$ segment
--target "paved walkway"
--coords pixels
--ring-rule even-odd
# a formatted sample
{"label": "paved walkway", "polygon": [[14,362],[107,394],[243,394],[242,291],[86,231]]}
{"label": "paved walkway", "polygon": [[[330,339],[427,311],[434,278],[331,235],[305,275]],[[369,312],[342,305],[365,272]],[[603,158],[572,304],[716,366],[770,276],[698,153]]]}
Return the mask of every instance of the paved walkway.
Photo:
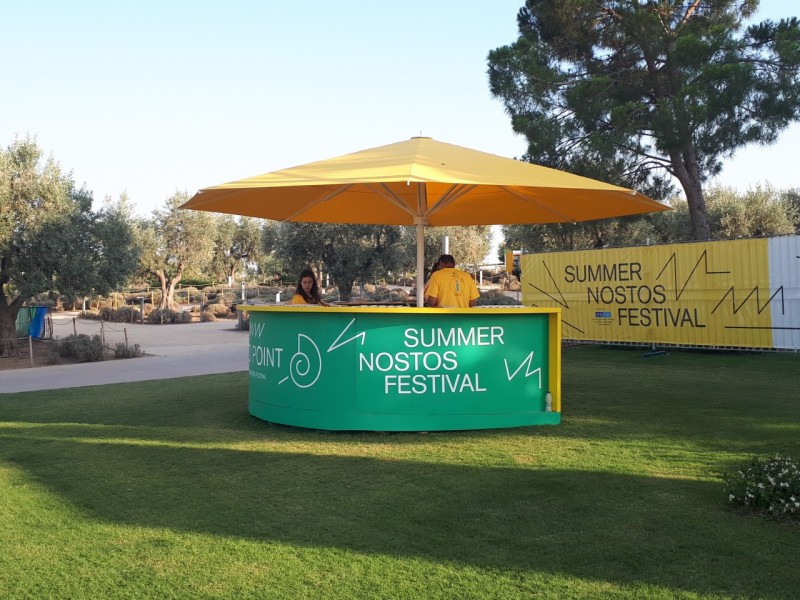
{"label": "paved walkway", "polygon": [[[139,358],[67,365],[57,365],[5,371],[0,372],[0,394],[7,393],[162,379],[248,370],[249,333],[236,330],[236,320],[221,320],[216,322],[173,325],[152,325],[103,323],[103,332],[107,344],[113,346],[127,336],[129,345],[139,344],[147,355]],[[92,335],[100,333],[100,322],[74,319],[76,313],[59,313],[53,315],[53,336],[65,337],[75,331]]]}

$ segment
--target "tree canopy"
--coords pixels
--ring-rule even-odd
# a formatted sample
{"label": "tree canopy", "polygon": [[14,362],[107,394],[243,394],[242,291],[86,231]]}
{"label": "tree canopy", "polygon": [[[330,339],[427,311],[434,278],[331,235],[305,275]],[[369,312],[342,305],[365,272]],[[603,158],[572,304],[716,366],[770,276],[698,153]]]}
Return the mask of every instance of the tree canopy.
{"label": "tree canopy", "polygon": [[[282,223],[264,228],[264,249],[268,252],[274,250],[281,257],[288,272],[296,274],[310,266],[331,276],[338,289],[341,300],[348,300],[356,280],[363,283],[382,278],[388,274],[414,270],[416,266],[416,234],[413,227],[370,225],[299,223]],[[441,240],[445,234],[449,237],[450,252],[456,256],[460,265],[479,265],[483,260],[490,246],[490,228],[486,226],[448,227],[427,228],[425,234],[425,264],[429,265],[442,253]]]}
{"label": "tree canopy", "polygon": [[[446,227],[430,227],[425,230],[425,265],[431,265],[442,253],[441,241],[444,236],[448,236],[449,246],[449,253],[453,255],[459,265],[476,267],[483,263],[491,244],[491,226],[448,226]],[[412,254],[415,248],[412,244],[411,250]]]}
{"label": "tree canopy", "polygon": [[[581,250],[608,246],[612,247],[693,241],[693,235],[688,217],[688,203],[682,199],[672,199],[673,211],[641,216],[584,223],[551,225],[516,225],[503,227],[507,247],[533,252]],[[796,190],[777,190],[769,186],[758,186],[742,193],[728,187],[714,186],[706,192],[708,215],[714,240],[780,236],[800,232],[800,193]]]}
{"label": "tree canopy", "polygon": [[157,277],[161,287],[161,302],[159,308],[170,309],[174,307],[174,289],[181,280],[185,272],[198,273],[209,264],[217,231],[213,214],[201,211],[181,210],[178,207],[189,199],[188,192],[177,192],[167,199],[162,207],[153,211],[151,218],[141,223],[139,231],[139,244],[142,251],[140,266],[141,272]]}
{"label": "tree canopy", "polygon": [[0,354],[15,352],[16,317],[23,304],[34,296],[48,292],[72,299],[93,292],[103,294],[124,283],[133,271],[137,257],[133,242],[132,230],[121,205],[110,205],[98,213],[92,211],[92,194],[84,189],[76,189],[70,174],[64,173],[54,158],[43,159],[43,153],[33,139],[18,139],[5,150],[0,150]]}
{"label": "tree canopy", "polygon": [[283,223],[279,225],[275,245],[278,253],[284,257],[289,272],[299,274],[302,269],[309,266],[327,270],[337,286],[341,300],[349,300],[355,280],[367,281],[403,267],[408,257],[407,248],[409,243],[413,245],[413,239],[409,240],[403,228],[395,226],[301,223]]}
{"label": "tree canopy", "polygon": [[241,217],[237,219],[230,215],[218,215],[215,220],[216,235],[210,268],[215,277],[220,277],[227,280],[230,286],[234,283],[236,273],[244,262],[257,262],[261,259],[262,243],[262,226],[258,219],[247,217]]}
{"label": "tree canopy", "polygon": [[526,160],[634,188],[662,200],[670,194],[674,177],[686,195],[694,239],[705,240],[711,236],[702,184],[721,170],[722,160],[747,143],[771,144],[782,130],[800,117],[800,25],[796,17],[743,26],[758,9],[759,0],[528,0],[518,15],[519,40],[488,53],[491,92],[503,101],[515,131],[528,138]]}

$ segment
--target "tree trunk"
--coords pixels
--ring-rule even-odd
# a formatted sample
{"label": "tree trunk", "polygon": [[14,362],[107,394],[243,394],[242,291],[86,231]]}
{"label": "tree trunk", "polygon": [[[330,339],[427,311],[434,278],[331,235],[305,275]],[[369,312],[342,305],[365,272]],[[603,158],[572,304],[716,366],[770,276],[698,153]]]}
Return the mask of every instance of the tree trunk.
{"label": "tree trunk", "polygon": [[158,308],[161,310],[169,308],[168,303],[168,297],[167,293],[168,287],[166,274],[163,271],[159,270],[154,272],[159,280],[161,292],[160,300]]}
{"label": "tree trunk", "polygon": [[699,166],[693,149],[691,147],[684,150],[682,154],[676,151],[670,156],[675,175],[681,184],[686,195],[692,226],[692,235],[696,241],[709,241],[711,237],[707,214],[707,210],[703,192]]}
{"label": "tree trunk", "polygon": [[176,306],[174,299],[174,293],[176,285],[181,281],[184,268],[183,264],[180,264],[175,275],[168,279],[166,272],[162,270],[155,271],[155,274],[159,279],[161,290],[161,300],[159,305],[159,309],[167,309],[174,310]]}
{"label": "tree trunk", "polygon": [[692,231],[694,239],[698,241],[707,241],[711,239],[711,234],[707,216],[707,211],[703,191],[698,181],[697,184],[684,188],[686,193],[689,211],[692,223]]}
{"label": "tree trunk", "polygon": [[162,283],[162,304],[161,308],[166,308],[175,310],[177,307],[174,297],[175,289],[181,278],[181,274],[179,274]]}
{"label": "tree trunk", "polygon": [[19,310],[23,303],[23,299],[20,297],[15,298],[10,304],[7,301],[5,295],[0,292],[0,356],[14,356],[18,354],[18,347],[16,325],[16,321]]}
{"label": "tree trunk", "polygon": [[336,282],[339,293],[340,301],[349,301],[352,297],[352,291],[354,284],[355,279],[351,279],[343,282]]}

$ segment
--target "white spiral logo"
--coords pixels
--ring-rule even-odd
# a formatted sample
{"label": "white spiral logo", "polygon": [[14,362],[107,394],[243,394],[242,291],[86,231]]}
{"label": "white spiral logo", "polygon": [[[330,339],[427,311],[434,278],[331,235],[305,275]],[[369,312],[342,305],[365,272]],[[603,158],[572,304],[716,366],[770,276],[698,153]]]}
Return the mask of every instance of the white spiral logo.
{"label": "white spiral logo", "polygon": [[301,388],[307,388],[313,386],[320,376],[322,369],[322,361],[320,352],[314,341],[309,337],[303,334],[298,334],[298,350],[292,357],[290,361],[290,376],[295,385]]}

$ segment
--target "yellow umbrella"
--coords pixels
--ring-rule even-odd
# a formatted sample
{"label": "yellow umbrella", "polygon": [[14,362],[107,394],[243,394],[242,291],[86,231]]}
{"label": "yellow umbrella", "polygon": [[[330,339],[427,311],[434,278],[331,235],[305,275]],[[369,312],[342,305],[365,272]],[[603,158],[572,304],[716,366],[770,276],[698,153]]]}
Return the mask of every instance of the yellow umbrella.
{"label": "yellow umbrella", "polygon": [[[199,190],[182,208],[266,218],[281,221],[403,225],[417,226],[417,289],[421,291],[424,268],[423,238],[424,226],[579,222],[665,210],[669,208],[634,191],[556,170],[420,137],[409,140],[256,176]],[[422,306],[422,293],[417,293],[417,305]]]}

